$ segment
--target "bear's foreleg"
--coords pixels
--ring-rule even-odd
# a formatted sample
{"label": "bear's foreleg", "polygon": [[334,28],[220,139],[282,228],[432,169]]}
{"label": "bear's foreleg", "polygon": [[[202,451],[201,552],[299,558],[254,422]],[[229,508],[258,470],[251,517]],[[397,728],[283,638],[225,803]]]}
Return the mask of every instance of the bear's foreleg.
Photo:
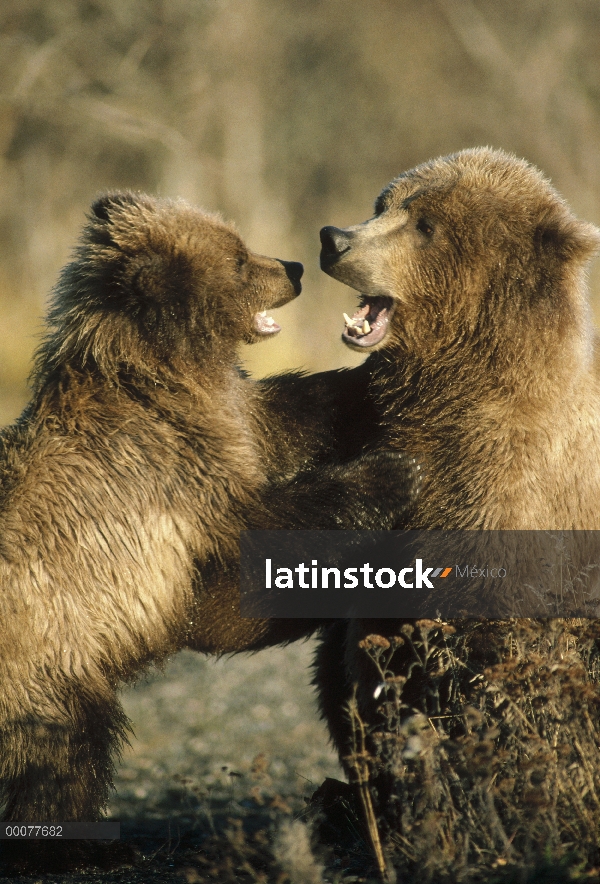
{"label": "bear's foreleg", "polygon": [[399,452],[380,451],[360,456],[342,464],[319,466],[299,474],[288,483],[270,486],[262,495],[259,513],[250,513],[246,520],[249,527],[265,529],[360,530],[387,530],[401,523],[411,508],[419,492],[420,482],[420,467],[413,459]]}
{"label": "bear's foreleg", "polygon": [[[52,707],[49,702],[42,714],[15,709],[9,711],[2,729],[2,758],[0,769],[4,803],[3,821],[42,822],[97,821],[107,801],[112,784],[113,765],[112,756],[119,749],[126,732],[127,720],[113,692],[104,685],[97,693],[85,685],[72,685]],[[55,686],[50,682],[39,687],[52,696]]]}

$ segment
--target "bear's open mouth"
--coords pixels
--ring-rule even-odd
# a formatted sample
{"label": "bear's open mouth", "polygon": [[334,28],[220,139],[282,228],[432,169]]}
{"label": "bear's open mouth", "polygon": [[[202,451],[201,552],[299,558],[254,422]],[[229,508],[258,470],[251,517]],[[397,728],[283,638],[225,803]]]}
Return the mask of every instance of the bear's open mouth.
{"label": "bear's open mouth", "polygon": [[344,312],[345,328],[342,334],[342,340],[349,345],[354,347],[367,348],[375,345],[381,342],[387,334],[389,322],[393,311],[393,298],[382,296],[370,297],[362,295],[362,306],[350,317]]}
{"label": "bear's open mouth", "polygon": [[276,334],[281,331],[281,326],[278,325],[272,317],[267,315],[267,311],[265,310],[254,315],[253,322],[254,331],[262,336],[267,336]]}

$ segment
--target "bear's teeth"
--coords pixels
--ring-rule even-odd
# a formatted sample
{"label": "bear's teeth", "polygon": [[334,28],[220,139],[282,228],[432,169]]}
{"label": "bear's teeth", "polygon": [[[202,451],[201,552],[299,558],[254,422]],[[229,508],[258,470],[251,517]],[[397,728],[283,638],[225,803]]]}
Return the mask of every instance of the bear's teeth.
{"label": "bear's teeth", "polygon": [[267,313],[267,311],[265,310],[261,312],[258,314],[262,317],[266,317]]}
{"label": "bear's teeth", "polygon": [[343,313],[344,319],[348,332],[352,332],[356,335],[367,335],[371,331],[371,327],[367,319],[363,319],[362,324],[360,318],[355,319],[350,317],[345,313]]}

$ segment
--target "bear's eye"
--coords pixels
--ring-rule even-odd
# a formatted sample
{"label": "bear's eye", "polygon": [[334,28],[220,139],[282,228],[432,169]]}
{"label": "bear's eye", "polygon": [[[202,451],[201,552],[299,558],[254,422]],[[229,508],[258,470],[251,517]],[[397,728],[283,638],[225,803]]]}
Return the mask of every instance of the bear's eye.
{"label": "bear's eye", "polygon": [[246,264],[247,262],[247,257],[243,255],[238,255],[235,260],[237,270],[242,270]]}
{"label": "bear's eye", "polygon": [[430,238],[434,231],[433,226],[424,218],[420,218],[416,225],[416,229],[425,236]]}

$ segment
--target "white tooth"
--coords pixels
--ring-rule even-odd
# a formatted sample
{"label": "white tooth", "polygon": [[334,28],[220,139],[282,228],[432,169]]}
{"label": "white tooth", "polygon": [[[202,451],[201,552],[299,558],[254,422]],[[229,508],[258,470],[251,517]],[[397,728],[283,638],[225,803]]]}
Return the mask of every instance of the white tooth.
{"label": "white tooth", "polygon": [[266,317],[267,313],[267,311],[265,310],[261,312],[258,314],[262,317]]}
{"label": "white tooth", "polygon": [[271,326],[275,324],[275,322],[273,318],[269,316],[268,318],[267,316],[266,323],[267,325]]}
{"label": "white tooth", "polygon": [[345,322],[347,326],[352,327],[354,323],[353,319],[352,319],[345,313],[343,313],[343,315]]}
{"label": "white tooth", "polygon": [[371,329],[368,321],[366,319],[363,321],[362,330],[363,334],[365,334],[365,335],[369,333]]}

